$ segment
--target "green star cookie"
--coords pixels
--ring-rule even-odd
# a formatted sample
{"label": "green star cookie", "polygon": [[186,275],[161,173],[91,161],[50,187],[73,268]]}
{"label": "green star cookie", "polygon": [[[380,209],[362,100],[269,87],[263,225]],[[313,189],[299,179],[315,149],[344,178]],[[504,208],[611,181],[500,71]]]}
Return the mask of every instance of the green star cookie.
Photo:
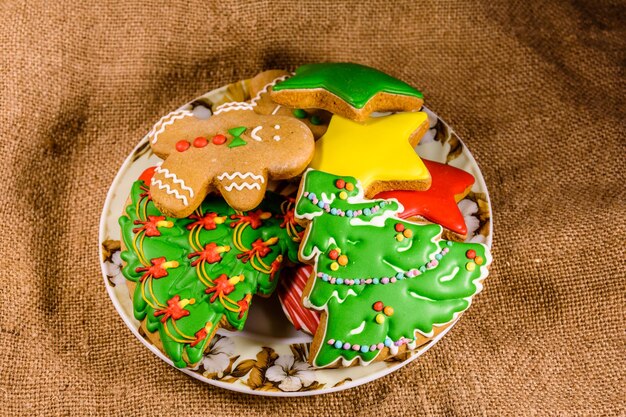
{"label": "green star cookie", "polygon": [[273,100],[280,104],[296,108],[320,108],[357,121],[365,121],[372,112],[407,111],[416,111],[420,109],[423,103],[423,96],[421,92],[400,80],[373,68],[353,63],[320,63],[304,65],[298,68],[294,76],[276,85],[271,94]]}

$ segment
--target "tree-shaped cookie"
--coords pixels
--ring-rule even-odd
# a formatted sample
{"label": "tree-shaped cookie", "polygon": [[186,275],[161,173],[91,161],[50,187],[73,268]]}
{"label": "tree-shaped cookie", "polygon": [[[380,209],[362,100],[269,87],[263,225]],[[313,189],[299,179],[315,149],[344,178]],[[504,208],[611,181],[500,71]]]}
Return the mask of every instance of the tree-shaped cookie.
{"label": "tree-shaped cookie", "polygon": [[300,260],[314,265],[314,270],[303,292],[303,306],[322,311],[322,316],[312,344],[310,360],[313,365],[324,367],[339,363],[347,365],[357,360],[364,364],[396,354],[400,349],[415,348],[417,336],[431,337],[436,327],[448,324],[469,307],[472,298],[481,288],[481,282],[488,274],[487,268],[492,259],[487,246],[480,244],[469,244],[440,240],[442,227],[434,224],[423,225],[399,219],[396,215],[401,208],[396,200],[365,200],[359,183],[352,177],[342,177],[310,169],[304,175],[296,205],[295,215],[298,220],[308,225],[300,248]]}
{"label": "tree-shaped cookie", "polygon": [[277,103],[295,108],[320,108],[356,121],[366,121],[372,112],[411,111],[416,111],[420,109],[423,103],[423,96],[421,92],[407,84],[391,76],[373,68],[353,63],[318,63],[305,65],[297,68],[294,76],[277,84],[271,94],[273,100]]}
{"label": "tree-shaped cookie", "polygon": [[252,212],[235,211],[218,195],[209,195],[189,218],[177,219],[163,215],[154,205],[148,185],[151,176],[149,171],[132,185],[129,203],[120,219],[123,247],[122,258],[125,263],[122,271],[128,282],[132,297],[134,317],[141,322],[151,341],[161,348],[177,367],[192,366],[198,363],[210,340],[219,326],[241,331],[246,320],[253,295],[269,296],[277,286],[279,272],[285,260],[296,261],[301,228],[295,223],[293,215],[293,202],[269,191],[261,204]]}
{"label": "tree-shaped cookie", "polygon": [[170,114],[156,125],[149,136],[150,145],[155,154],[165,160],[156,170],[149,189],[156,206],[166,215],[179,218],[188,216],[197,208],[208,193],[218,191],[233,209],[245,211],[253,209],[261,203],[269,179],[279,180],[291,178],[301,173],[313,157],[314,144],[313,135],[306,125],[293,117],[257,114],[253,109],[231,108],[205,119],[197,118],[192,112],[184,110]]}

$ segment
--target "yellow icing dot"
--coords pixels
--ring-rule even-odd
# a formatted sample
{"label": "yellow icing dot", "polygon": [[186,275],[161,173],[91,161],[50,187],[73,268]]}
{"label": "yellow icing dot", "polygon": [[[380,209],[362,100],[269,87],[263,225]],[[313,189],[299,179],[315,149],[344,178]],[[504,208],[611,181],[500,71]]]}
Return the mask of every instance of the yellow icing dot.
{"label": "yellow icing dot", "polygon": [[473,262],[468,262],[466,265],[466,269],[471,272],[472,271],[474,271],[476,267],[476,264]]}
{"label": "yellow icing dot", "polygon": [[478,265],[482,265],[484,263],[484,259],[480,256],[476,256],[474,260],[474,262]]}
{"label": "yellow icing dot", "polygon": [[340,266],[346,266],[348,262],[348,257],[345,255],[340,255],[337,260]]}
{"label": "yellow icing dot", "polygon": [[409,238],[410,238],[414,235],[413,234],[412,230],[408,229],[405,229],[403,232],[404,237]]}
{"label": "yellow icing dot", "polygon": [[348,195],[345,191],[341,191],[339,194],[339,198],[343,200],[346,200],[348,196]]}
{"label": "yellow icing dot", "polygon": [[330,269],[333,271],[337,271],[339,268],[339,264],[336,262],[332,262],[330,265]]}
{"label": "yellow icing dot", "polygon": [[392,316],[394,312],[394,311],[393,307],[389,306],[385,306],[383,310],[383,313],[388,316]]}
{"label": "yellow icing dot", "polygon": [[385,319],[384,315],[379,313],[379,314],[376,315],[375,320],[378,324],[380,324],[384,323]]}
{"label": "yellow icing dot", "polygon": [[395,238],[396,238],[396,240],[400,242],[403,241],[404,237],[404,235],[400,233],[398,233]]}

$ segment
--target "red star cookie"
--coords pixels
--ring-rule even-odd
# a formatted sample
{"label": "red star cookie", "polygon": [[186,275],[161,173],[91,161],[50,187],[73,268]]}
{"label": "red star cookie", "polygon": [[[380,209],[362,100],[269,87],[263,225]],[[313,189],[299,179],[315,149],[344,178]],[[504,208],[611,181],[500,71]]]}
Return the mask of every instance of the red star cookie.
{"label": "red star cookie", "polygon": [[457,206],[457,202],[464,198],[470,190],[475,178],[470,174],[462,170],[449,165],[422,159],[432,178],[431,187],[425,191],[388,191],[377,194],[374,198],[381,199],[395,198],[403,205],[404,211],[398,215],[402,218],[408,218],[416,216],[421,216],[430,221],[440,225],[459,235],[463,236],[467,235],[467,228],[462,214]]}

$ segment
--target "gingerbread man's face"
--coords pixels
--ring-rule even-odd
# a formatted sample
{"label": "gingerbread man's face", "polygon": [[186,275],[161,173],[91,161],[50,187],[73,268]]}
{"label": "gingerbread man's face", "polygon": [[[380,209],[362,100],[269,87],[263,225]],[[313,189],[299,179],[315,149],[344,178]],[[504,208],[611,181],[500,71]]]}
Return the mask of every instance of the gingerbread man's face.
{"label": "gingerbread man's face", "polygon": [[209,192],[218,191],[233,208],[243,211],[254,209],[262,201],[269,179],[286,179],[299,175],[313,158],[314,144],[313,135],[306,125],[293,117],[257,114],[252,110],[234,110],[213,115],[207,119],[196,118],[191,111],[183,110],[172,113],[158,122],[149,138],[152,150],[165,161],[156,169],[151,184],[150,191],[155,204],[164,214],[174,217],[187,217],[197,208]]}

